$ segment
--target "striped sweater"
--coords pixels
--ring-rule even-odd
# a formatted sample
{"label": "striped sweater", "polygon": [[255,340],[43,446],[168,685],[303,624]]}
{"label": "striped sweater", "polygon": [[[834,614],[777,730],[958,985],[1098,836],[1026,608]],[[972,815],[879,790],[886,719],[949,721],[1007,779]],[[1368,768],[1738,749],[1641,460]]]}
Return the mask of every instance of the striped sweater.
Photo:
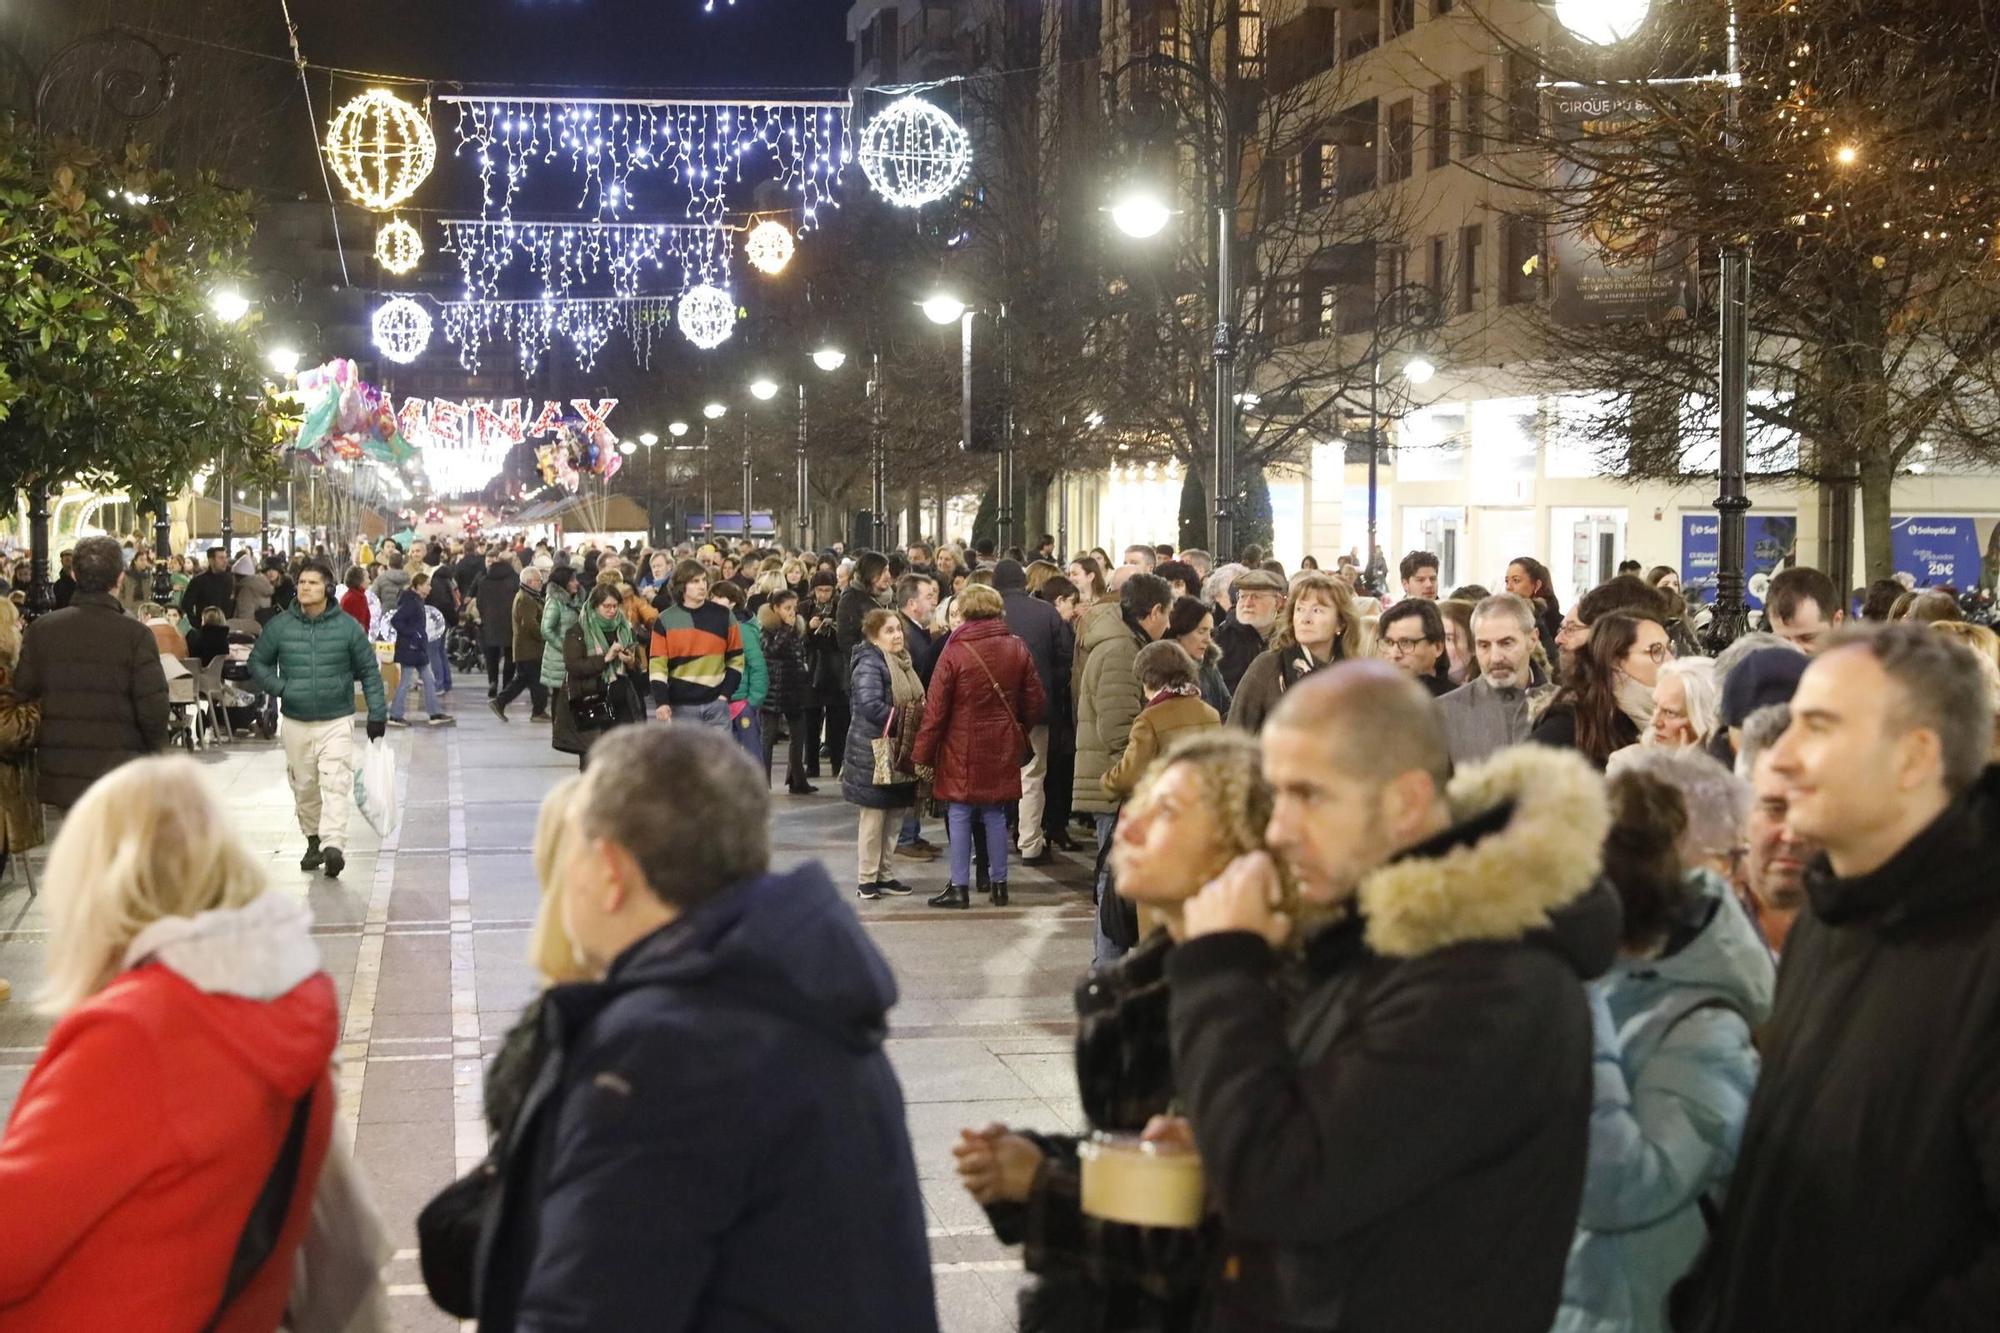
{"label": "striped sweater", "polygon": [[664,609],[654,624],[651,642],[650,687],[654,705],[683,706],[730,700],[742,681],[745,660],[742,636],[728,605],[713,601],[691,611],[679,603]]}

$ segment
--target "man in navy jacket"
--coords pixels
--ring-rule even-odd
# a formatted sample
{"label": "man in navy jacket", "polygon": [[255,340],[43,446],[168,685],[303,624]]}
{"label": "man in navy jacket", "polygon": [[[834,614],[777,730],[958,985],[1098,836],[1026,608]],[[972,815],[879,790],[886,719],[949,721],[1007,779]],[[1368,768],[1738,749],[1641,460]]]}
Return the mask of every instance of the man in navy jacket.
{"label": "man in navy jacket", "polygon": [[765,778],[725,733],[695,726],[619,727],[599,741],[577,801],[561,871],[561,919],[578,950],[605,978],[550,990],[543,1017],[548,1053],[501,1153],[502,1199],[481,1240],[479,1317],[481,1330],[591,1330],[937,1333],[924,1215],[899,1085],[882,1046],[896,989],[888,967],[817,862],[787,873],[770,873]]}

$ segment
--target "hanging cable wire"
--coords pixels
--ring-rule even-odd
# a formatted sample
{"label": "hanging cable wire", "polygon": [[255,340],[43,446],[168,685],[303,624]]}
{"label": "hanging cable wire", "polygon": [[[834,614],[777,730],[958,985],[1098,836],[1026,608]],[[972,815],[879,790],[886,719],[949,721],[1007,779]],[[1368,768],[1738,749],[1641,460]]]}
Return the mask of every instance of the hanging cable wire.
{"label": "hanging cable wire", "polygon": [[352,286],[352,280],[348,269],[337,206],[333,193],[324,155],[319,148],[319,129],[310,91],[307,63],[302,55],[296,26],[289,9],[289,0],[280,0],[281,10],[302,89],[313,137],[315,158],[318,165],[327,199],[344,285]]}

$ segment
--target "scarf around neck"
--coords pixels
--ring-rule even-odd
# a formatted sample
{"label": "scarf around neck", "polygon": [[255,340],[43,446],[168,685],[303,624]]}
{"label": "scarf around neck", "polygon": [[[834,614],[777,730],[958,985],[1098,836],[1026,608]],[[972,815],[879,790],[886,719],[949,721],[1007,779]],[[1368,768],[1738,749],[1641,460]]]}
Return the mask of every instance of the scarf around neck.
{"label": "scarf around neck", "polygon": [[878,648],[887,664],[891,686],[892,701],[896,706],[905,707],[924,697],[925,690],[908,649],[894,654]]}
{"label": "scarf around neck", "polygon": [[[607,620],[593,607],[585,610],[580,622],[586,648],[591,655],[600,656],[605,654],[614,640],[623,647],[631,648],[634,642],[629,619],[621,613]],[[622,664],[614,662],[607,664],[600,678],[608,685],[614,682],[624,669]]]}
{"label": "scarf around neck", "polygon": [[1643,737],[1650,727],[1655,709],[1655,687],[1642,684],[1629,675],[1621,675],[1615,691],[1615,698],[1620,709],[1635,725]]}

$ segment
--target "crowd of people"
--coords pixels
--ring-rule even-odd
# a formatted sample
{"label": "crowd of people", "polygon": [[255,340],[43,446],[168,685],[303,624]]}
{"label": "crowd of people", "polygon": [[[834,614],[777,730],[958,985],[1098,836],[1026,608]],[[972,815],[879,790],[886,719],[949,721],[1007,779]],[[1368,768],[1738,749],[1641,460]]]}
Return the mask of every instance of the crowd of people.
{"label": "crowd of people", "polygon": [[[1512,560],[1499,588],[1440,589],[1435,556],[1410,553],[1391,597],[1342,559],[1331,573],[1145,546],[1056,560],[1049,540],[1033,551],[576,550],[488,542],[356,561],[342,596],[326,561],[289,567],[249,658],[256,684],[278,701],[309,866],[340,873],[353,718],[380,739],[417,681],[431,711],[451,687],[431,648],[468,619],[498,717],[523,695],[583,770],[547,794],[535,844],[543,896],[529,951],[545,985],[487,1073],[488,1159],[425,1208],[417,1233],[432,1298],[483,1328],[936,1329],[925,1215],[900,1089],[885,1052],[895,978],[824,868],[770,869],[773,755],[785,743],[788,799],[829,772],[855,811],[858,898],[911,894],[896,870],[945,860],[933,908],[1009,907],[1011,867],[1093,852],[1094,958],[1077,991],[1076,1067],[1087,1134],[967,1125],[952,1146],[961,1183],[1029,1270],[1023,1330],[1518,1330],[1522,1333],[1826,1333],[2000,1327],[1999,895],[1986,857],[2000,852],[2000,638],[1949,613],[1949,595],[1843,597],[1818,570],[1788,567],[1768,585],[1764,626],[1710,658],[1673,569],[1624,572],[1564,607],[1539,560]],[[153,633],[120,600],[125,560],[112,542],[78,544],[72,606],[17,630],[0,610],[0,842],[38,835],[39,800],[68,811],[46,867],[51,962],[39,1003],[60,1020],[0,1142],[12,1244],[0,1244],[0,1326],[129,1326],[336,1327],[370,1308],[385,1241],[328,1129],[336,1010],[301,908],[271,894],[186,761],[145,758],[165,724]],[[1136,1142],[1136,1159],[1198,1160],[1206,1203],[1184,1227],[1139,1226],[1089,1205],[1091,1164]],[[392,703],[377,662],[386,624],[400,676]]]}

